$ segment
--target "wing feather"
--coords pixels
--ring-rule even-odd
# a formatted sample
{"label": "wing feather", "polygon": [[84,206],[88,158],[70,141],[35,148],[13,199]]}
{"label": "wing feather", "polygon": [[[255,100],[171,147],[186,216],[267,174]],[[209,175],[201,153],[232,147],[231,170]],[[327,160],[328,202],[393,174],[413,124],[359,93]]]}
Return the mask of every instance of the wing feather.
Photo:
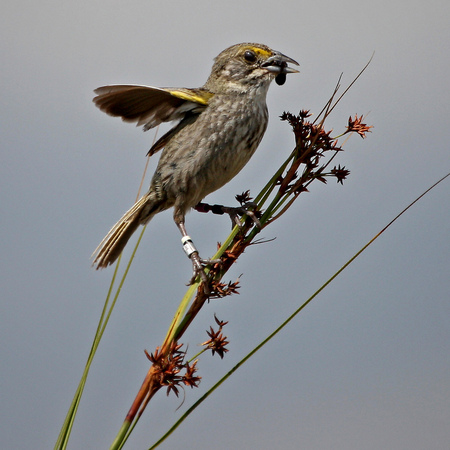
{"label": "wing feather", "polygon": [[112,116],[120,117],[126,122],[136,122],[138,127],[144,125],[144,131],[154,127],[164,122],[182,119],[187,112],[200,113],[207,105],[213,94],[203,89],[169,88],[157,88],[148,86],[132,85],[113,85],[97,88],[94,92],[98,95],[92,100],[99,109]]}

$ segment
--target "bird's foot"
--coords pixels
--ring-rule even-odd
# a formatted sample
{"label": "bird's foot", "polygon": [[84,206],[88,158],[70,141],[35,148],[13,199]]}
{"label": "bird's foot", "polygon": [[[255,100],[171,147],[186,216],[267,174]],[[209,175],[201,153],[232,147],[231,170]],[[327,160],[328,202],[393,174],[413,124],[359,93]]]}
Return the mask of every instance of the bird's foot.
{"label": "bird's foot", "polygon": [[205,293],[210,294],[209,287],[209,279],[204,269],[206,266],[211,265],[220,264],[222,260],[218,259],[206,259],[200,258],[197,251],[191,254],[190,258],[192,262],[193,270],[193,275],[190,280],[189,285],[193,285],[195,281],[199,276],[204,285]]}
{"label": "bird's foot", "polygon": [[246,214],[254,223],[258,228],[262,228],[261,224],[258,217],[260,214],[259,210],[255,212],[256,204],[252,202],[248,202],[238,207],[229,207],[221,205],[211,205],[204,203],[199,203],[193,208],[199,212],[211,212],[219,215],[228,214],[231,218],[233,227],[237,224],[241,229],[243,225],[241,221],[241,217]]}
{"label": "bird's foot", "polygon": [[207,275],[205,271],[205,267],[209,265],[220,264],[222,260],[218,259],[206,259],[200,258],[199,254],[192,241],[189,236],[183,236],[182,241],[183,249],[188,257],[191,259],[193,268],[193,275],[188,284],[190,285],[194,284],[196,279],[199,277],[203,283],[205,293],[208,294],[210,293],[209,286],[209,280]]}

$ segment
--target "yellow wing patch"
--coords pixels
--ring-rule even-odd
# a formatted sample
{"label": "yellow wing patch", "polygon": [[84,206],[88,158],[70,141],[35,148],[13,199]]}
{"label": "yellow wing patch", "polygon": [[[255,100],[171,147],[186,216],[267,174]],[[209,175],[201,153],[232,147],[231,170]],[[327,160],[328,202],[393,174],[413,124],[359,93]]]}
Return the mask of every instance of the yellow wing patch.
{"label": "yellow wing patch", "polygon": [[189,101],[203,105],[208,105],[209,100],[214,94],[210,92],[198,90],[190,89],[164,89],[172,95],[183,100]]}

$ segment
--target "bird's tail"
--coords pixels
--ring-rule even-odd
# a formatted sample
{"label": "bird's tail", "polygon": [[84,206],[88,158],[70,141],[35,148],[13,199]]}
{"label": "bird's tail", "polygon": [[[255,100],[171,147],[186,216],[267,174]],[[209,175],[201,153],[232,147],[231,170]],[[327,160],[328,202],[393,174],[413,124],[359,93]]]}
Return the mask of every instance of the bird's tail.
{"label": "bird's tail", "polygon": [[145,224],[159,211],[158,206],[158,202],[151,201],[150,194],[146,194],[131,207],[111,229],[98,246],[93,253],[92,257],[94,258],[93,264],[97,269],[104,268],[113,263],[119,256],[132,235],[141,224]]}

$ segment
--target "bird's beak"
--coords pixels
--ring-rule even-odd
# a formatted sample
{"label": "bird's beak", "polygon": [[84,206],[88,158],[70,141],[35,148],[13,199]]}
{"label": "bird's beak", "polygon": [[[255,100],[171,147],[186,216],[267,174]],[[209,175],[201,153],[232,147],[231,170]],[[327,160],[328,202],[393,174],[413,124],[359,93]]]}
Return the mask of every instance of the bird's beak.
{"label": "bird's beak", "polygon": [[299,66],[298,62],[287,56],[279,52],[274,52],[274,55],[268,58],[262,65],[265,69],[269,71],[278,75],[282,74],[293,73],[298,73],[299,71],[293,68],[288,66],[288,63],[294,64]]}

